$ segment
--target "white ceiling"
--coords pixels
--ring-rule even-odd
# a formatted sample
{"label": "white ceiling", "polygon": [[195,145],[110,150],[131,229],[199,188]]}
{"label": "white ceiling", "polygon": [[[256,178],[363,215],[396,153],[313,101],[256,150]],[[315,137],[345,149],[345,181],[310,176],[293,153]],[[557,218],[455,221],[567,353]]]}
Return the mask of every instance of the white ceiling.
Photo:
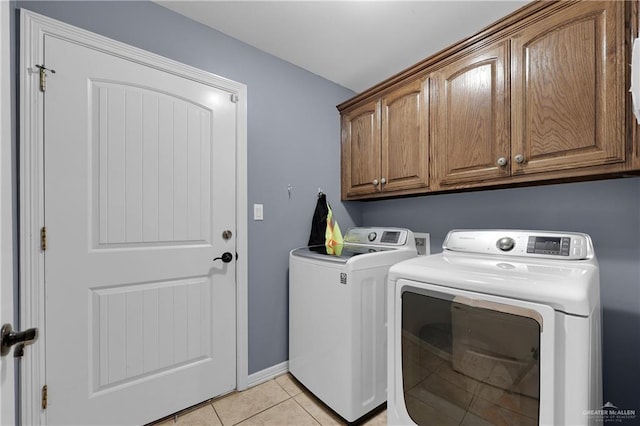
{"label": "white ceiling", "polygon": [[155,0],[160,4],[174,11],[352,90],[359,93],[450,45],[471,35],[527,3],[523,0],[503,1],[472,0],[467,1],[211,1],[175,0],[171,1]]}

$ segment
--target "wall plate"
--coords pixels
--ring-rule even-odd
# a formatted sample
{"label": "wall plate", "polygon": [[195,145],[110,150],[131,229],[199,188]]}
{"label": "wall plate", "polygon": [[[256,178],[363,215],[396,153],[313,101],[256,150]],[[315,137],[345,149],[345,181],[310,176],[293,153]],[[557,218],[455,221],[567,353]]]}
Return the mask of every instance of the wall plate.
{"label": "wall plate", "polygon": [[430,233],[422,233],[414,232],[414,236],[415,240],[416,248],[418,255],[430,255]]}

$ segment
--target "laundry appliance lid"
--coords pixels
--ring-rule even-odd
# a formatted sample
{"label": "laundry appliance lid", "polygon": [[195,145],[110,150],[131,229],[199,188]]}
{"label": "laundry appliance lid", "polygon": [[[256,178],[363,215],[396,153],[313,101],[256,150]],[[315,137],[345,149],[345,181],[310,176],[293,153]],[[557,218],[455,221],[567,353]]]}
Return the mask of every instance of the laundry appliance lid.
{"label": "laundry appliance lid", "polygon": [[[386,227],[353,227],[348,229],[344,237],[344,243],[329,247],[321,245],[297,248],[291,251],[292,256],[308,258],[339,263],[346,263],[350,260],[360,255],[370,255],[383,256],[383,254],[397,253],[401,250],[416,252],[415,238],[412,232],[406,228]],[[408,256],[399,256],[397,261],[402,260]],[[384,264],[389,261],[388,255]]]}
{"label": "laundry appliance lid", "polygon": [[359,255],[376,253],[393,250],[397,250],[394,248],[376,246],[368,246],[356,244],[342,244],[334,247],[330,249],[323,245],[304,247],[292,250],[292,255],[302,257],[341,263],[345,263],[352,258]]}

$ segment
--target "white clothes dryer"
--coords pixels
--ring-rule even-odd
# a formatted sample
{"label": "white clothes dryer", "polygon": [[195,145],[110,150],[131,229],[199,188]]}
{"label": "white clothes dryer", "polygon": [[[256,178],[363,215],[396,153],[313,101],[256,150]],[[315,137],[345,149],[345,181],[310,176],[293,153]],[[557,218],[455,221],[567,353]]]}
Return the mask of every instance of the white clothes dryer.
{"label": "white clothes dryer", "polygon": [[453,230],[445,238],[442,253],[405,261],[393,266],[389,271],[388,338],[388,421],[390,425],[494,424],[569,425],[595,424],[600,420],[592,413],[602,408],[601,333],[601,315],[598,266],[590,237],[585,234],[564,232],[497,230]]}
{"label": "white clothes dryer", "polygon": [[328,255],[324,246],[306,247],[292,250],[290,254],[289,289],[289,372],[316,396],[347,421],[353,422],[386,402],[386,289],[389,266],[417,255],[413,233],[406,228],[350,228],[344,238],[344,245]]}

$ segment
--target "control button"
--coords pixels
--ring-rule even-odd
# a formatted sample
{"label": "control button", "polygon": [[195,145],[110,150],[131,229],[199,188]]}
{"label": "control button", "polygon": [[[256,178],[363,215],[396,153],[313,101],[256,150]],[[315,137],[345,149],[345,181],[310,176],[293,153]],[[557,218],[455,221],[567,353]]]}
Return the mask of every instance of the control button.
{"label": "control button", "polygon": [[573,239],[572,244],[575,246],[581,246],[582,244],[582,239],[576,238],[577,239]]}
{"label": "control button", "polygon": [[569,237],[562,237],[561,242],[561,246],[560,253],[558,253],[562,256],[569,256],[571,243],[571,238]]}
{"label": "control button", "polygon": [[531,236],[529,236],[527,244],[527,253],[534,253],[535,251],[535,238]]}
{"label": "control button", "polygon": [[502,251],[509,251],[513,249],[515,245],[515,241],[512,238],[508,237],[503,237],[498,240],[496,244],[497,248],[501,250]]}
{"label": "control button", "polygon": [[372,242],[376,239],[377,235],[377,233],[375,232],[370,232],[368,235],[368,239],[371,243]]}

